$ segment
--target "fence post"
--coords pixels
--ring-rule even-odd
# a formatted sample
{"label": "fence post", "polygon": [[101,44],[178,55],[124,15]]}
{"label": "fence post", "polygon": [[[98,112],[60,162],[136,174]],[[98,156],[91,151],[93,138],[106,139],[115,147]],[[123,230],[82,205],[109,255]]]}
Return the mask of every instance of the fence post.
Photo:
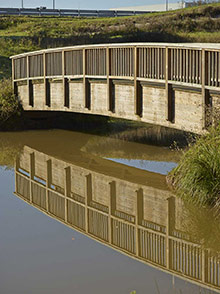
{"label": "fence post", "polygon": [[84,100],[84,104],[85,108],[90,109],[90,95],[89,91],[90,92],[88,79],[86,77],[87,58],[86,57],[86,50],[87,49],[83,48],[83,84]]}
{"label": "fence post", "polygon": [[114,112],[115,110],[114,103],[112,95],[112,91],[113,87],[112,80],[110,79],[111,71],[111,57],[110,50],[111,50],[108,46],[106,49],[106,69],[107,87],[107,95],[108,107],[108,111]]}
{"label": "fence post", "polygon": [[166,237],[166,263],[167,269],[171,269],[172,255],[172,253],[170,249],[171,248],[170,243],[170,237],[175,226],[175,198],[172,196],[167,199],[167,218]]}
{"label": "fence post", "polygon": [[45,105],[49,107],[50,107],[50,84],[47,78],[46,79],[47,73],[47,65],[46,58],[46,54],[44,51],[43,56],[43,68],[44,84],[44,89],[45,101]]}
{"label": "fence post", "polygon": [[133,50],[134,54],[134,100],[135,114],[141,117],[142,115],[142,94],[140,82],[137,79],[137,77],[139,73],[139,59],[138,48],[135,46]]}
{"label": "fence post", "polygon": [[85,230],[88,234],[89,230],[89,208],[90,202],[92,199],[92,175],[90,172],[87,176],[86,174],[86,186],[85,203]]}
{"label": "fence post", "polygon": [[207,54],[205,50],[206,49],[202,49],[202,66],[201,64],[202,72],[202,114],[203,112],[202,121],[202,128],[205,129],[207,128],[208,121],[207,120],[207,113],[208,109],[207,108],[209,105],[209,93],[207,89],[206,90],[207,78],[207,64],[208,66]]}
{"label": "fence post", "polygon": [[208,274],[208,250],[206,249],[202,249],[202,260],[201,264],[202,274],[202,282],[205,283],[207,282]]}
{"label": "fence post", "polygon": [[69,167],[67,167],[63,170],[65,170],[65,222],[69,221],[68,220],[68,197],[70,197],[71,193],[71,168]]}
{"label": "fence post", "polygon": [[15,77],[15,69],[14,62],[14,58],[12,58],[12,86],[14,91],[15,89],[15,81],[14,83]]}
{"label": "fence post", "polygon": [[65,52],[66,51],[62,50],[62,72],[63,88],[63,99],[64,107],[65,107],[69,108],[70,104],[69,106],[69,85],[68,81],[65,77]]}
{"label": "fence post", "polygon": [[33,201],[33,196],[32,181],[34,180],[35,172],[35,155],[36,154],[32,153],[30,155],[30,163],[29,167],[30,171],[30,203],[34,202]]}
{"label": "fence post", "polygon": [[33,88],[32,81],[30,79],[30,72],[29,61],[29,57],[27,54],[26,58],[27,72],[27,80],[28,96],[29,106],[33,106],[32,107],[34,106],[33,95]]}
{"label": "fence post", "polygon": [[171,78],[170,74],[171,72],[171,61],[170,50],[167,46],[165,49],[165,65],[166,63],[165,70],[166,68],[165,77],[165,83],[166,97],[167,105],[166,109],[167,113],[166,116],[168,121],[173,122],[174,122],[174,108],[172,96],[172,87],[169,83],[169,81]]}
{"label": "fence post", "polygon": [[13,91],[16,96],[18,96],[18,90],[17,83],[15,81],[15,61],[13,57],[12,59],[12,83]]}
{"label": "fence post", "polygon": [[111,216],[115,214],[114,213],[116,209],[116,183],[117,182],[113,181],[109,183],[110,192],[109,195],[109,210],[108,223],[108,227],[109,231],[108,232],[109,234],[108,239],[110,244],[112,244],[112,220]]}
{"label": "fence post", "polygon": [[136,255],[139,256],[140,256],[140,243],[139,230],[139,226],[141,223],[143,219],[143,209],[144,205],[143,200],[143,190],[141,187],[140,189],[136,191],[136,207],[135,224],[136,242]]}
{"label": "fence post", "polygon": [[46,186],[47,190],[46,188],[46,209],[48,213],[49,211],[49,189],[51,188],[52,180],[52,162],[51,160],[47,160],[46,165],[47,163],[47,171]]}

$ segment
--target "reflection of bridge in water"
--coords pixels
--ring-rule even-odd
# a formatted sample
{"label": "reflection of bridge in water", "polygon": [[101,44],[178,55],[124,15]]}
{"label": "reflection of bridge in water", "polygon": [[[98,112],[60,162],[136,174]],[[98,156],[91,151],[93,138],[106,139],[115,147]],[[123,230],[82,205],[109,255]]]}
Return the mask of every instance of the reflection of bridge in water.
{"label": "reflection of bridge in water", "polygon": [[144,177],[151,177],[150,184],[142,179],[138,184],[128,178],[132,178],[132,170],[120,177],[114,176],[114,172],[107,172],[101,173],[96,162],[92,159],[89,166],[85,167],[79,163],[75,164],[65,162],[26,146],[23,153],[16,162],[16,195],[48,215],[77,230],[117,250],[146,263],[184,278],[214,289],[220,289],[220,259],[219,254],[203,247],[189,235],[181,230],[183,218],[184,205],[180,200],[173,197],[171,193],[161,186],[156,187],[155,182],[165,178],[160,175],[144,172]]}

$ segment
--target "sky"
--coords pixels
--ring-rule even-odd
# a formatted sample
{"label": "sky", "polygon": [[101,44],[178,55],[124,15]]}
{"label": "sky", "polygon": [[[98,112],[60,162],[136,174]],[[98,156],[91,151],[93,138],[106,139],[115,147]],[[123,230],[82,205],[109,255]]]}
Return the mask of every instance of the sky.
{"label": "sky", "polygon": [[[147,5],[160,4],[165,3],[165,0],[113,0],[109,1],[97,0],[90,1],[92,0],[55,0],[56,6],[56,8],[61,8],[84,9],[105,9],[121,7],[132,6],[140,6]],[[53,8],[52,7],[53,0],[23,0],[24,3],[24,7],[33,8],[41,6],[45,6],[49,8]],[[0,0],[0,7],[21,7],[21,2],[22,0]],[[169,0],[169,4],[170,3],[178,2],[178,0]]]}

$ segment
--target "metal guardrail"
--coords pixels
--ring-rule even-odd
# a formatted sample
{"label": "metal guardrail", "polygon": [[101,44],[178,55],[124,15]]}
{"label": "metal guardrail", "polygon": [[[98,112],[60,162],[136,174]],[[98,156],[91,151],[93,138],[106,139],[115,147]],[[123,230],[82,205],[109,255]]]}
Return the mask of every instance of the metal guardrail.
{"label": "metal guardrail", "polygon": [[138,15],[142,14],[151,13],[151,11],[140,11],[118,10],[95,10],[73,9],[55,9],[27,8],[0,8],[0,15],[13,15],[26,16],[24,15],[31,16],[54,16],[63,17],[67,16],[74,17],[116,17],[127,16]]}

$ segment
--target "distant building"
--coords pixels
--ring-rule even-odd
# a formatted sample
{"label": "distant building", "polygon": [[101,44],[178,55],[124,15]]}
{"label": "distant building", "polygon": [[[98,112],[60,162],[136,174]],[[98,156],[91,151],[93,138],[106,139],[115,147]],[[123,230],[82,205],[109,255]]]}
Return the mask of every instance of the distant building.
{"label": "distant building", "polygon": [[[165,0],[163,4],[148,5],[142,6],[125,7],[115,8],[110,9],[112,10],[123,10],[140,11],[166,11],[166,5]],[[168,6],[168,10],[174,10],[188,7],[192,5],[192,3],[183,1],[175,3],[169,3]]]}

